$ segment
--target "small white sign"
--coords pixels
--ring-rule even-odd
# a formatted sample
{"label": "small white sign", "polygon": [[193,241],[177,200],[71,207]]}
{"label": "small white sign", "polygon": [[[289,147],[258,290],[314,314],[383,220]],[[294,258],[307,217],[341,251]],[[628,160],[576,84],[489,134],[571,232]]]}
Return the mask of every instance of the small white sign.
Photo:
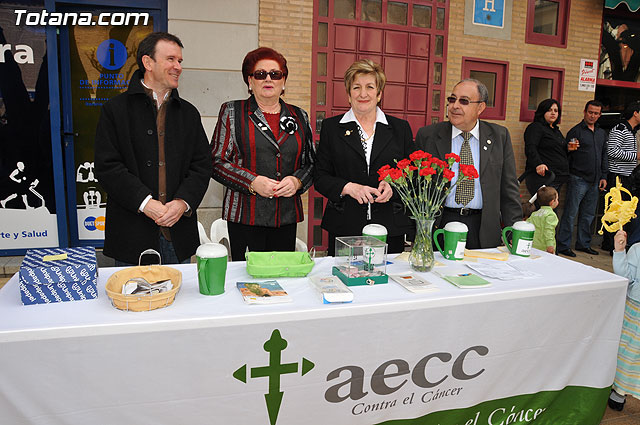
{"label": "small white sign", "polygon": [[37,208],[21,209],[0,209],[0,249],[24,249],[39,248],[58,247],[58,233],[57,218],[56,214],[51,214],[45,206]]}
{"label": "small white sign", "polygon": [[531,240],[519,239],[517,244],[516,253],[516,254],[525,256],[529,256],[531,251],[533,241]]}
{"label": "small white sign", "polygon": [[596,86],[597,71],[598,63],[596,60],[588,59],[581,59],[580,71],[579,80],[578,90],[581,91],[595,92]]}
{"label": "small white sign", "polygon": [[80,240],[103,240],[104,238],[106,208],[77,208],[78,228],[78,236]]}

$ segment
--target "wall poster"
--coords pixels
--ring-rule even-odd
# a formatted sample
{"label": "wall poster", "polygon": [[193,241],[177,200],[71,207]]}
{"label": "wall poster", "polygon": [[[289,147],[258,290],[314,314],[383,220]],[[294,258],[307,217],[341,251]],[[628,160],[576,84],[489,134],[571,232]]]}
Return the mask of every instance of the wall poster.
{"label": "wall poster", "polygon": [[[0,4],[0,250],[58,247],[58,230],[55,200],[49,105],[49,96],[45,26],[16,25],[15,5]],[[19,6],[25,10],[38,12],[44,8],[44,2],[30,2],[30,6]]]}
{"label": "wall poster", "polygon": [[100,114],[102,104],[116,95],[126,91],[131,77],[137,68],[136,61],[137,46],[144,37],[153,31],[153,24],[151,16],[146,24],[109,26],[75,26],[69,28],[70,76],[71,80],[71,103],[74,139],[75,186],[78,238],[82,240],[104,239],[106,196],[94,174],[94,145],[95,131]]}

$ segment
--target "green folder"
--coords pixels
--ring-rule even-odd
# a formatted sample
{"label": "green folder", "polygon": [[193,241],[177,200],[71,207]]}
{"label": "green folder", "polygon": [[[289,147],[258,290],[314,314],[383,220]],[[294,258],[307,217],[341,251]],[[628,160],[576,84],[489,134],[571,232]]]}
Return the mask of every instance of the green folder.
{"label": "green folder", "polygon": [[475,274],[469,272],[463,271],[458,271],[445,270],[437,273],[445,280],[460,288],[472,288],[485,287],[492,286],[490,282]]}

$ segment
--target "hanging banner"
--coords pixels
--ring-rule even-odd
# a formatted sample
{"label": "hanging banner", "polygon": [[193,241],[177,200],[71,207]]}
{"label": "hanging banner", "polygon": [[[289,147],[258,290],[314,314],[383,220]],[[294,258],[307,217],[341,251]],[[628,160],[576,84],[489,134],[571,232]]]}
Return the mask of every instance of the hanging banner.
{"label": "hanging banner", "polygon": [[152,19],[147,19],[146,25],[139,22],[135,25],[120,25],[78,26],[70,27],[69,36],[71,92],[72,100],[71,104],[74,138],[75,190],[78,236],[80,240],[89,240],[104,239],[106,203],[107,195],[100,186],[94,172],[94,144],[95,132],[102,105],[111,98],[125,91],[128,87],[131,76],[137,68],[136,59],[137,46],[144,37],[152,32],[153,24]]}
{"label": "hanging banner", "polygon": [[[0,250],[37,248],[58,246],[58,233],[54,189],[49,109],[49,93],[45,38],[45,26],[16,25],[15,6],[0,5]],[[42,2],[37,8],[21,6],[24,10],[42,10],[44,6]]]}

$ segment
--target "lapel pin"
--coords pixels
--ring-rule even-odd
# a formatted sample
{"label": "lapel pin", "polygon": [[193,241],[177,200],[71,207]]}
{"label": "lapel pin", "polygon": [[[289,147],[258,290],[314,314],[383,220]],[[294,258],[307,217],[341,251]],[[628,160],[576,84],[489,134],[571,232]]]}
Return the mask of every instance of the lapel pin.
{"label": "lapel pin", "polygon": [[487,140],[487,144],[491,144],[492,143],[491,140]]}
{"label": "lapel pin", "polygon": [[351,130],[346,130],[345,132],[345,136],[350,136],[351,132]]}

